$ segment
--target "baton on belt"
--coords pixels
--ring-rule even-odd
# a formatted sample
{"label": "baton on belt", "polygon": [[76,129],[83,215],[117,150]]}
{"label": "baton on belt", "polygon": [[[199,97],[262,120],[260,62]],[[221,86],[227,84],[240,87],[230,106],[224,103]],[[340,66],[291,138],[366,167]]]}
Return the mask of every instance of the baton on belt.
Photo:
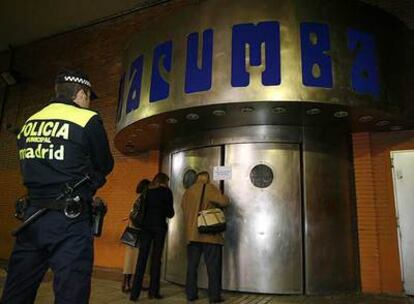
{"label": "baton on belt", "polygon": [[[44,214],[48,211],[48,208],[42,208],[37,211],[28,218],[17,228],[11,232],[12,236],[16,236],[26,227]],[[85,175],[82,179],[72,186],[66,185],[66,189],[55,199],[57,201],[62,199],[66,196],[70,194],[81,185],[90,179],[89,175]]]}

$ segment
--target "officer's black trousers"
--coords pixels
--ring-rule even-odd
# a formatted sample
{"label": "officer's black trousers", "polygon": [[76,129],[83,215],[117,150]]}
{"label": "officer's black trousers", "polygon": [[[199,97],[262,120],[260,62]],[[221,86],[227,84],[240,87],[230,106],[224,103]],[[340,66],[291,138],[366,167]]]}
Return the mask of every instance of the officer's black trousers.
{"label": "officer's black trousers", "polygon": [[203,254],[205,263],[207,268],[208,280],[208,294],[211,302],[218,301],[221,297],[222,267],[222,245],[196,242],[192,242],[187,245],[187,261],[186,294],[188,300],[193,300],[198,297],[197,282],[197,271],[201,256]]}
{"label": "officer's black trousers", "polygon": [[46,271],[50,267],[54,274],[53,286],[56,304],[80,304],[89,303],[90,285],[93,262],[93,238],[89,219],[84,217],[83,219],[69,220],[60,211],[49,211],[31,224],[17,236],[16,242],[8,266],[8,272],[1,302],[3,304],[29,304],[34,303],[38,288]]}
{"label": "officer's black trousers", "polygon": [[150,278],[149,295],[155,296],[160,294],[160,288],[161,261],[166,232],[166,228],[155,228],[153,229],[145,229],[140,236],[139,249],[139,254],[130,297],[133,300],[138,299],[142,288],[143,279],[150,250],[152,245],[151,263],[150,272]]}

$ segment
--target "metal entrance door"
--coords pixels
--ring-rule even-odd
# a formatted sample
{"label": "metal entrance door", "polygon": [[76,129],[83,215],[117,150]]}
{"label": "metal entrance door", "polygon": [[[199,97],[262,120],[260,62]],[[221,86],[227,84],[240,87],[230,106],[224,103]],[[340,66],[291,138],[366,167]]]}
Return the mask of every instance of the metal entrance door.
{"label": "metal entrance door", "polygon": [[414,221],[413,217],[414,213],[414,203],[413,199],[414,195],[414,151],[400,151],[396,152],[391,152],[391,156],[393,163],[393,170],[394,192],[396,208],[397,224],[399,244],[401,271],[405,293],[409,295],[414,295]]}
{"label": "metal entrance door", "polygon": [[[184,224],[184,220],[181,207],[181,201],[184,191],[195,182],[196,174],[201,171],[207,171],[213,177],[213,168],[220,165],[221,147],[217,146],[184,151],[172,154],[171,165],[171,187],[174,197],[174,205],[175,215],[169,224],[167,246],[166,279],[181,284],[185,284],[186,271],[187,263],[186,259],[187,255]],[[205,267],[200,265],[199,274],[199,287],[207,287],[206,272]]]}
{"label": "metal entrance door", "polygon": [[225,146],[225,165],[232,167],[232,176],[224,185],[225,192],[231,199],[232,203],[226,212],[228,227],[225,235],[223,281],[223,289],[267,293],[303,293],[302,264],[301,194],[300,161],[299,145],[263,143],[253,144],[234,144]]}
{"label": "metal entrance door", "polygon": [[[174,153],[171,160],[171,188],[174,195],[176,216],[170,221],[167,245],[166,279],[184,285],[186,272],[186,245],[182,212],[180,204],[183,193],[194,181],[196,172],[208,171],[213,180],[213,168],[223,163],[220,158],[224,149],[224,165],[230,167],[232,172],[230,179],[224,181],[224,191],[230,198],[231,204],[226,210],[227,226],[223,256],[223,289],[265,293],[303,293],[302,262],[301,196],[300,167],[300,153],[298,145],[263,143],[255,144],[235,144],[218,147],[209,147]],[[207,287],[206,267],[201,262],[199,270],[199,287]]]}

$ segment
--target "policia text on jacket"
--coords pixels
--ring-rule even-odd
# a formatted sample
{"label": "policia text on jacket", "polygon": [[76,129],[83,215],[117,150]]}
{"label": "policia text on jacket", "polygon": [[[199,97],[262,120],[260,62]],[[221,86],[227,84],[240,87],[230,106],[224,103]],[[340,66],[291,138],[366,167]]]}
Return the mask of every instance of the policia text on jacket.
{"label": "policia text on jacket", "polygon": [[[24,126],[18,136],[18,140],[23,139],[29,147],[25,145],[25,148],[19,149],[19,156],[20,160],[37,158],[38,159],[61,160],[65,160],[65,146],[62,144],[58,144],[60,140],[70,140],[72,134],[70,134],[70,123],[61,121],[58,121],[58,119],[70,120],[74,127],[84,127],[87,121],[94,113],[91,111],[86,110],[81,117],[69,115],[67,113],[67,105],[57,104],[52,104],[47,107],[38,115],[32,116]],[[42,115],[50,115],[57,120],[39,121]],[[60,113],[65,113],[64,117]]]}

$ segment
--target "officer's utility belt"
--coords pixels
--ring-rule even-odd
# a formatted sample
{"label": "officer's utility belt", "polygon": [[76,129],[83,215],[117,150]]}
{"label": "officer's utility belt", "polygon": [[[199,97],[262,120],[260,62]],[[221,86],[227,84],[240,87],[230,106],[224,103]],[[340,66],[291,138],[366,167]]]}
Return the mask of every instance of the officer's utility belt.
{"label": "officer's utility belt", "polygon": [[65,200],[56,200],[34,201],[29,201],[29,206],[44,209],[63,211],[66,217],[71,218],[77,218],[81,214],[86,211],[85,203],[81,202],[80,198],[77,196],[71,197]]}
{"label": "officer's utility belt", "polygon": [[45,208],[53,210],[64,210],[67,204],[66,201],[58,201],[52,200],[50,201],[38,201],[34,202],[30,201],[29,205],[33,207],[41,208]]}
{"label": "officer's utility belt", "polygon": [[[86,211],[86,205],[74,191],[83,184],[90,181],[90,177],[87,175],[73,185],[65,184],[65,189],[53,200],[29,202],[26,197],[22,197],[17,200],[15,205],[16,209],[15,217],[19,219],[24,220],[19,227],[12,231],[12,235],[17,236],[26,227],[43,215],[49,210],[63,210],[63,213],[69,218],[76,218],[84,211]],[[25,211],[28,205],[40,207],[37,211],[25,219]]]}

